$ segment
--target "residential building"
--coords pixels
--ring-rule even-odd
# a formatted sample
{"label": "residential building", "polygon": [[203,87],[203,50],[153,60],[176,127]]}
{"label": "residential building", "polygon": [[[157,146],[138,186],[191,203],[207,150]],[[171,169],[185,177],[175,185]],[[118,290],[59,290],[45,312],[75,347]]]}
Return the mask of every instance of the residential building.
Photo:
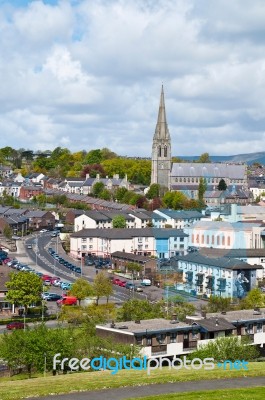
{"label": "residential building", "polygon": [[157,268],[157,263],[156,259],[144,256],[120,251],[117,251],[111,254],[111,258],[112,268],[117,270],[118,269],[125,272],[127,263],[133,263],[137,264],[142,267],[141,273],[140,275],[144,277],[146,277],[152,280],[156,277],[155,276]]}
{"label": "residential building", "polygon": [[185,210],[186,211],[180,210],[162,209],[158,209],[154,211],[153,216],[156,214],[160,215],[163,219],[162,222],[158,220],[154,219],[152,221],[154,226],[157,227],[165,228],[167,226],[166,225],[176,229],[183,229],[190,226],[195,223],[195,222],[200,221],[203,216],[202,213],[198,212],[199,211]]}
{"label": "residential building", "polygon": [[35,231],[35,230],[39,230],[44,228],[50,230],[54,229],[55,223],[55,216],[49,211],[43,211],[38,210],[34,211],[29,211],[26,215],[26,216],[29,220],[29,228]]}
{"label": "residential building", "polygon": [[216,295],[221,297],[240,298],[244,298],[249,291],[257,286],[257,270],[264,268],[260,265],[251,265],[245,262],[235,258],[231,259],[226,257],[212,258],[203,255],[200,253],[197,252],[177,257],[177,266],[178,270],[183,271],[183,290],[184,290],[194,295],[199,294],[207,296]]}
{"label": "residential building", "polygon": [[73,233],[70,237],[70,249],[71,255],[75,258],[79,258],[88,255],[95,255],[103,257],[108,257],[113,253],[117,251],[123,251],[128,253],[132,253],[145,256],[156,256],[160,258],[168,257],[172,254],[178,254],[180,250],[184,252],[187,250],[188,236],[182,230],[170,229],[142,228],[144,229],[119,229],[115,228],[109,229],[103,229],[97,228],[95,229],[84,229]]}

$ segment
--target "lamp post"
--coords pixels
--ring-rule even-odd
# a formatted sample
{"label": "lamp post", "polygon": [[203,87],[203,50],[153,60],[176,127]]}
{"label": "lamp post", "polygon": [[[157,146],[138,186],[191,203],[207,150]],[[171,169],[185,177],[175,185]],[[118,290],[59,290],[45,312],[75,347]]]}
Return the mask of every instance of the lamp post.
{"label": "lamp post", "polygon": [[46,371],[47,359],[47,355],[45,351],[44,356],[44,377],[46,377]]}
{"label": "lamp post", "polygon": [[25,333],[26,327],[26,319],[25,306],[24,307],[24,311],[23,315],[24,325],[23,329]]}

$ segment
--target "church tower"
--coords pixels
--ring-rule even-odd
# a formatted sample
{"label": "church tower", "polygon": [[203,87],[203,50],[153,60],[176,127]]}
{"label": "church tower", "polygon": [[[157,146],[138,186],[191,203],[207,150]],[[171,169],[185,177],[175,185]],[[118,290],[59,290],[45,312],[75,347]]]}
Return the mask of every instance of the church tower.
{"label": "church tower", "polygon": [[171,140],[167,124],[164,98],[164,94],[163,85],[162,85],[159,108],[158,117],[155,131],[153,139],[152,154],[152,165],[151,184],[156,183],[169,189],[170,189],[170,183],[171,161]]}

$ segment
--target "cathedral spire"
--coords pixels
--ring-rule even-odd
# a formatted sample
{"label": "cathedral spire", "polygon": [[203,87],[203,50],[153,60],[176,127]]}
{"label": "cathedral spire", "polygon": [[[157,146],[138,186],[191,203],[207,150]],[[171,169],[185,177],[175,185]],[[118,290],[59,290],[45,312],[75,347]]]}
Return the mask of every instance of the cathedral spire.
{"label": "cathedral spire", "polygon": [[170,139],[170,136],[167,124],[166,117],[165,105],[164,96],[164,92],[163,83],[162,85],[160,99],[160,100],[157,123],[154,136],[155,139]]}

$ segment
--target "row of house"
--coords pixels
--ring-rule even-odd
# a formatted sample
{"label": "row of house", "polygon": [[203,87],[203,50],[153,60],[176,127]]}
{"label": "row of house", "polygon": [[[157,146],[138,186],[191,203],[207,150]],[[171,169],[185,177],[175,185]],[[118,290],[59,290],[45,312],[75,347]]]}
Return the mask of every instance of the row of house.
{"label": "row of house", "polygon": [[96,329],[97,335],[104,338],[110,338],[116,342],[134,346],[140,346],[140,351],[141,355],[150,358],[166,357],[171,358],[188,354],[208,343],[224,337],[239,337],[240,340],[246,336],[249,340],[251,345],[263,347],[265,340],[265,309],[233,311],[200,315],[188,316],[185,322],[178,321],[177,315],[172,315],[172,319],[168,320],[160,318],[149,320],[140,320],[121,322],[115,322],[104,324],[97,324]]}
{"label": "row of house", "polygon": [[153,212],[142,209],[136,209],[134,210],[123,210],[118,212],[114,211],[96,211],[78,212],[78,214],[74,220],[74,230],[75,232],[82,229],[94,229],[98,228],[107,229],[113,228],[113,219],[118,215],[124,217],[126,224],[126,228],[145,228],[149,226],[152,226],[156,228],[166,228],[182,229],[185,227],[190,226],[195,222],[200,221],[202,214],[196,211],[186,211],[163,209],[154,210]]}

